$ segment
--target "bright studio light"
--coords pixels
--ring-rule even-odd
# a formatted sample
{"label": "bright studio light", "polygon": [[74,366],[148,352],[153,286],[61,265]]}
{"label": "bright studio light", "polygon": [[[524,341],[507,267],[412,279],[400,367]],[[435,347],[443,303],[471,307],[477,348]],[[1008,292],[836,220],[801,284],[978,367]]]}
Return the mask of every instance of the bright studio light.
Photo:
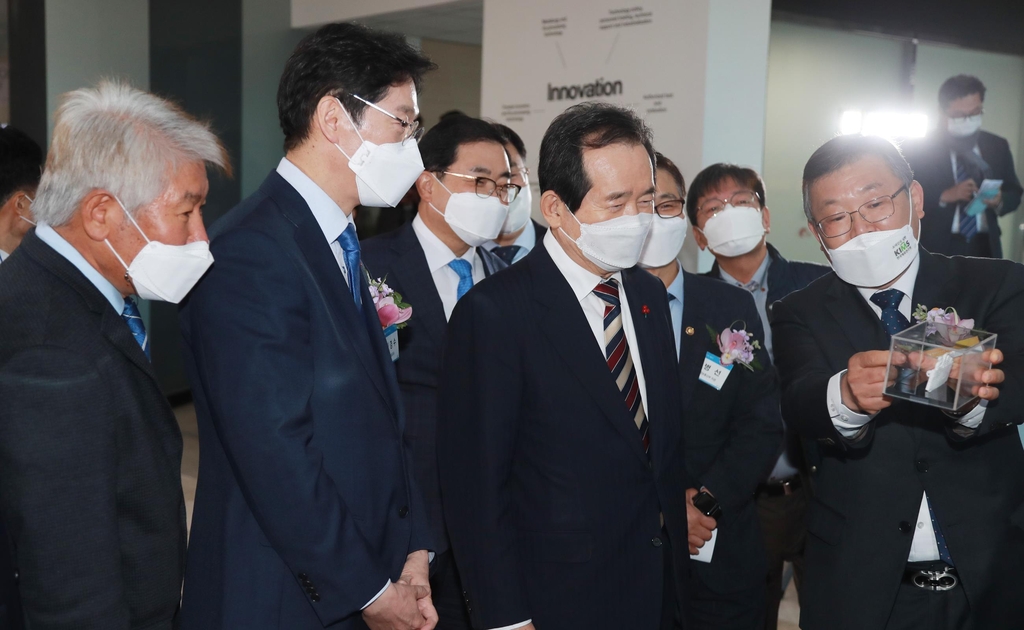
{"label": "bright studio light", "polygon": [[886,112],[869,112],[865,114],[859,110],[848,110],[843,113],[840,122],[840,132],[845,135],[860,133],[885,137],[890,139],[901,138],[913,138],[925,136],[928,129],[928,115],[918,113]]}

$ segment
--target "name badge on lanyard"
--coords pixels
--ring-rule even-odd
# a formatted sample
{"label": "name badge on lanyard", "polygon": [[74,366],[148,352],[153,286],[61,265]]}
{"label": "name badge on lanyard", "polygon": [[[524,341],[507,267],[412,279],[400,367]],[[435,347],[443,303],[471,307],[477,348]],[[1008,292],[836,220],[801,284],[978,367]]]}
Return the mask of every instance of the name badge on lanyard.
{"label": "name badge on lanyard", "polygon": [[699,376],[699,380],[713,387],[717,390],[721,389],[734,366],[732,365],[725,366],[721,364],[720,357],[716,356],[710,352],[707,352]]}
{"label": "name badge on lanyard", "polygon": [[398,361],[399,355],[398,331],[396,326],[392,325],[384,329],[384,333],[392,362]]}

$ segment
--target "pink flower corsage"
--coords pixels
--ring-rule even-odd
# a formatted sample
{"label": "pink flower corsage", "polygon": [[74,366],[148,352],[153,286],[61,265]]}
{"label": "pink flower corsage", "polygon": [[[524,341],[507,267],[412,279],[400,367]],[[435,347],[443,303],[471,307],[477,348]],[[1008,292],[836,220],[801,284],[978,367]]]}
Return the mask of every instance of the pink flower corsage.
{"label": "pink flower corsage", "polygon": [[761,346],[758,340],[753,339],[753,335],[742,328],[736,329],[730,327],[725,329],[720,333],[708,326],[706,327],[713,341],[717,343],[720,353],[720,361],[723,366],[738,364],[752,371],[763,369],[755,355],[755,350],[759,350]]}
{"label": "pink flower corsage", "polygon": [[[931,325],[926,327],[926,336],[937,335],[947,344],[953,344],[970,336],[975,323],[973,318],[960,318],[954,307],[928,309],[923,305],[919,304],[913,313],[914,318],[918,323],[927,322]],[[933,324],[943,324],[943,326],[937,326]]]}
{"label": "pink flower corsage", "polygon": [[405,327],[412,314],[412,307],[408,304],[404,303],[401,295],[388,286],[382,278],[375,280],[369,279],[369,291],[374,303],[379,320],[383,329],[387,329],[393,326],[397,329]]}

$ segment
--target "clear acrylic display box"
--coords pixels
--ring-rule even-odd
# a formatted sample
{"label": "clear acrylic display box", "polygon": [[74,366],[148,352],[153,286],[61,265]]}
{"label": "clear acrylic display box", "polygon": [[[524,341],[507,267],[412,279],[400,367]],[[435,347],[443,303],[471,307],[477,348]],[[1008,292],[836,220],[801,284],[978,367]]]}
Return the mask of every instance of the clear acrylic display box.
{"label": "clear acrylic display box", "polygon": [[[896,369],[897,377],[893,385],[884,390],[885,395],[956,412],[978,397],[972,391],[974,387],[983,384],[977,379],[981,371],[991,368],[991,362],[984,361],[984,353],[996,347],[997,334],[936,322],[921,322],[892,337],[888,367]],[[893,358],[897,353],[907,358],[903,365],[893,365]]]}

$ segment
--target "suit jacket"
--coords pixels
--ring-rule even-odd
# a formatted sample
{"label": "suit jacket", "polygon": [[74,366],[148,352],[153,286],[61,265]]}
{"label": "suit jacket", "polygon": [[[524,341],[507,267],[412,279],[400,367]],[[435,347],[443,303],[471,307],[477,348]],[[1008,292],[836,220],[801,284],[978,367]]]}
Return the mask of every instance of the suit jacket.
{"label": "suit jacket", "polygon": [[1024,331],[1019,322],[1024,303],[1024,268],[1008,261],[932,255],[923,249],[912,302],[931,308],[953,307],[964,317],[973,317],[977,328],[997,333],[1006,377],[999,400],[989,404],[980,427],[969,432],[935,408],[897,399],[873,418],[860,440],[846,440],[834,428],[826,403],[828,379],[846,368],[851,354],[871,350],[888,350],[889,341],[882,324],[854,287],[829,274],[776,304],[772,312],[776,360],[783,384],[783,415],[804,434],[820,441],[822,458],[807,523],[808,537],[801,597],[801,627],[807,630],[883,628],[893,604],[910,549],[923,491],[927,494],[957,569],[977,628],[1009,628],[1024,618],[1024,585],[1014,577],[1024,563],[1024,455],[1015,426],[1024,420]]}
{"label": "suit jacket", "polygon": [[182,438],[172,410],[162,394],[152,366],[120,316],[97,288],[72,264],[36,236],[33,229],[13,256],[0,267],[0,452],[0,512],[8,528],[24,611],[31,629],[170,629],[176,627],[186,540],[184,500],[180,480]]}
{"label": "suit jacket", "polygon": [[23,626],[20,600],[18,594],[15,569],[10,556],[10,545],[6,530],[0,522],[0,630],[21,630]]}
{"label": "suit jacket", "polygon": [[531,223],[533,228],[535,232],[535,247],[541,246],[544,235],[548,232],[548,228],[542,225],[536,221],[531,219]]}
{"label": "suit jacket", "polygon": [[[764,346],[764,330],[750,292],[713,279],[684,272],[682,330],[680,336],[679,373],[684,411],[682,415],[687,469],[699,487],[706,486],[722,507],[714,555],[711,563],[692,561],[689,567],[702,582],[715,592],[726,593],[764,587],[765,553],[754,501],[755,490],[768,474],[778,456],[783,434],[777,377]],[[722,355],[717,343],[709,337],[708,326],[718,333],[727,328],[738,326],[737,322],[745,323],[746,328],[763,347],[755,354],[762,367],[754,372],[736,364],[720,390],[698,380],[707,354]]]}
{"label": "suit jacket", "polygon": [[181,312],[187,370],[196,404],[201,454],[182,609],[182,628],[318,629],[333,624],[338,628],[366,628],[359,611],[390,580],[397,580],[409,552],[430,548],[425,509],[412,477],[412,463],[403,438],[405,418],[390,357],[368,290],[363,286],[363,314],[358,311],[334,255],[302,196],[274,171],[259,190],[222,218],[211,232],[215,265],[190,295]]}
{"label": "suit jacket", "polygon": [[[928,250],[938,253],[950,253],[953,235],[951,231],[956,211],[956,204],[939,207],[939,200],[942,193],[956,184],[949,148],[939,135],[934,135],[916,143],[908,143],[905,147],[906,157],[914,172],[915,178],[923,186],[925,216],[921,225],[920,243]],[[1017,177],[1008,142],[1003,138],[981,130],[977,143],[981,155],[991,168],[991,172],[983,175],[987,178],[1003,180],[1002,191],[1002,205],[997,216],[996,209],[986,208],[985,213],[992,256],[996,258],[1002,258],[1001,232],[997,217],[1013,212],[1019,205],[1024,191]]]}
{"label": "suit jacket", "polygon": [[[441,504],[437,467],[436,443],[437,393],[447,322],[442,302],[428,266],[423,249],[410,222],[395,231],[368,239],[362,243],[364,265],[373,278],[386,278],[388,285],[402,295],[405,302],[413,306],[413,314],[406,327],[399,331],[399,358],[395,364],[399,386],[407,416],[406,435],[411,445],[416,478],[423,493],[436,551],[440,553],[448,549]],[[475,249],[482,262],[486,276],[507,266],[500,258],[481,247]]]}
{"label": "suit jacket", "polygon": [[[679,386],[666,293],[659,280],[637,268],[623,271],[623,286],[634,323],[646,384],[650,441],[649,458],[577,298],[541,243],[526,258],[478,285],[460,301],[450,321],[439,396],[438,455],[444,511],[474,628],[493,628],[532,619],[538,628],[625,628],[645,630],[659,628],[664,584],[664,536],[671,544],[677,599],[684,602],[688,559],[684,489],[692,487],[685,470]],[[664,514],[665,532],[659,522],[659,513]]]}

